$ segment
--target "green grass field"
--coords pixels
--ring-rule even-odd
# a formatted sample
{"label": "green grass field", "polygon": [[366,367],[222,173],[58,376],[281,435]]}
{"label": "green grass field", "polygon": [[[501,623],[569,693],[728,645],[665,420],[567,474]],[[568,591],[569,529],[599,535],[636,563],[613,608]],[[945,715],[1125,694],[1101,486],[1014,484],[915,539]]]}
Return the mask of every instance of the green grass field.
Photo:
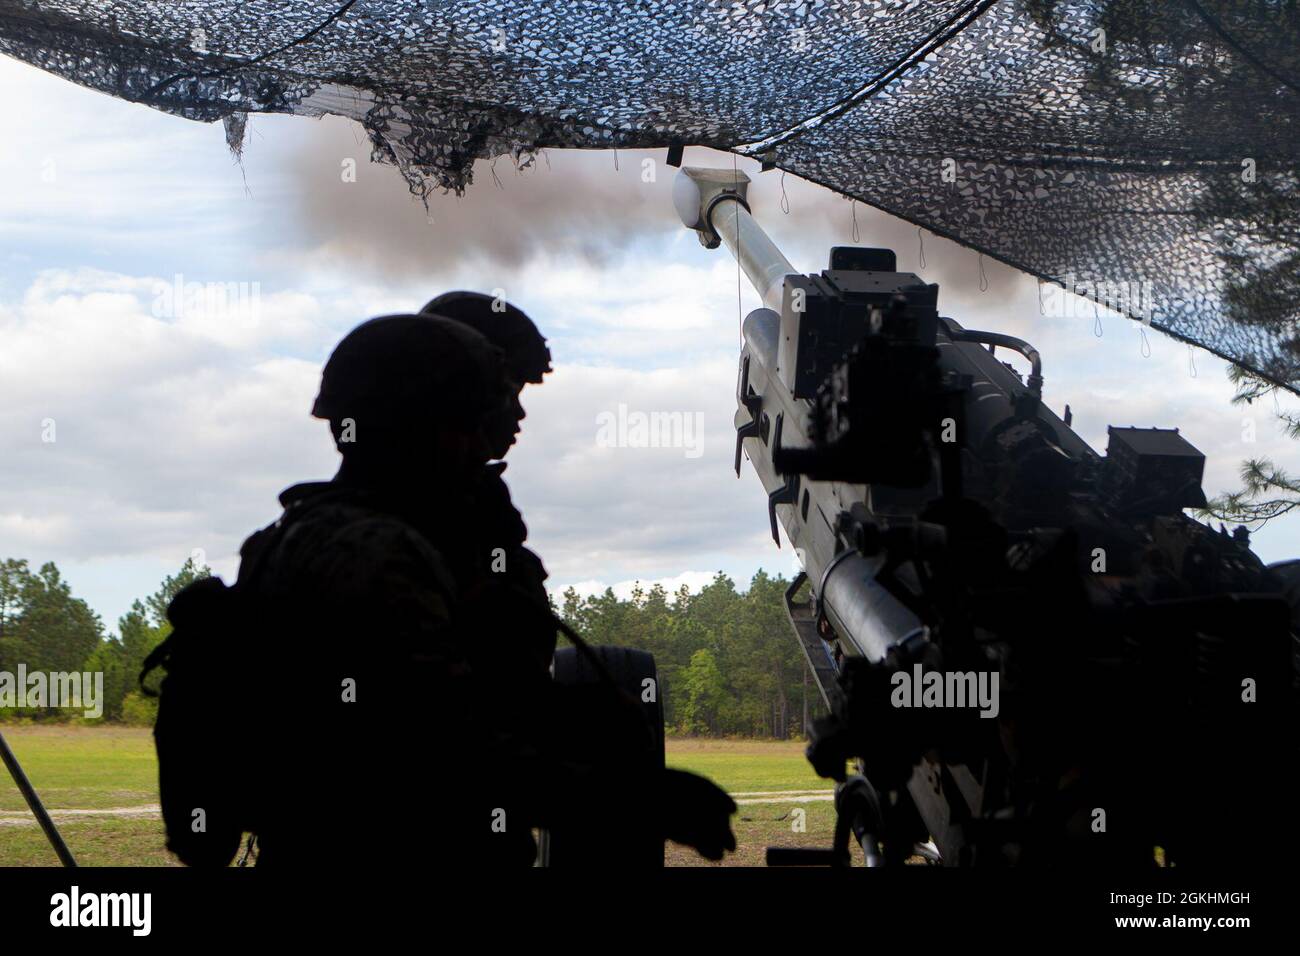
{"label": "green grass field", "polygon": [[[151,732],[146,728],[52,726],[0,726],[81,865],[95,866],[156,866],[176,864],[163,847],[163,824],[154,807],[158,804],[156,765]],[[801,742],[686,740],[668,740],[668,765],[702,774],[732,794],[741,804],[732,824],[740,846],[724,865],[761,866],[766,845],[829,846],[833,824],[832,805],[826,800],[796,802],[795,795],[829,791],[830,782],[815,777],[804,758]],[[8,774],[0,766],[0,866],[57,865],[56,858]],[[699,865],[705,863],[691,850],[670,843],[667,853],[669,865]],[[67,814],[58,811],[99,811]]]}
{"label": "green grass field", "polygon": [[[766,846],[830,846],[834,827],[833,805],[828,799],[795,802],[794,795],[828,792],[834,784],[815,775],[804,756],[804,742],[669,739],[667,746],[667,765],[704,775],[733,795],[740,805],[731,823],[737,838],[737,852],[718,864],[710,864],[688,848],[669,843],[665,854],[669,865],[763,866]],[[791,793],[791,799],[782,800],[781,793]],[[794,811],[803,810],[802,819]]]}
{"label": "green grass field", "polygon": [[[158,804],[157,772],[151,732],[148,728],[62,726],[4,726],[0,728],[82,866],[141,866],[176,865],[163,846],[163,828],[159,814],[135,809],[140,815],[91,815],[65,816],[57,811],[146,808]],[[28,810],[16,786],[0,764],[0,865],[59,865],[56,856]]]}

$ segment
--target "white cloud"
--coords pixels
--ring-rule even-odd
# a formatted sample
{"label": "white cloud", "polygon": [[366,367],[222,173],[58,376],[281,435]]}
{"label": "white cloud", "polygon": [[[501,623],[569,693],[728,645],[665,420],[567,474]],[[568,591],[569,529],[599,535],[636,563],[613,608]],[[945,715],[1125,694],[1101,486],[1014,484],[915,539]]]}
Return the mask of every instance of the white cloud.
{"label": "white cloud", "polygon": [[[5,348],[0,354],[0,428],[9,441],[0,474],[9,492],[1,518],[6,552],[84,561],[120,555],[172,555],[177,565],[197,546],[214,555],[231,554],[254,521],[275,517],[271,503],[244,501],[251,485],[285,484],[309,461],[320,475],[330,456],[318,452],[322,426],[306,417],[319,377],[317,364],[267,353],[286,329],[295,330],[292,308],[288,325],[271,324],[231,338],[203,321],[167,320],[150,313],[155,280],[87,270],[72,272],[53,270],[42,273],[18,303],[9,304],[2,319]],[[297,299],[287,303],[307,311]]]}
{"label": "white cloud", "polygon": [[[670,600],[684,586],[693,594],[712,582],[717,572],[693,571],[686,571],[674,576],[650,580],[634,579],[609,583],[597,580],[576,581],[569,586],[583,598],[602,594],[608,589],[612,590],[617,597],[624,600],[630,599],[636,588],[640,587],[643,591],[647,592],[657,585],[661,587],[668,593]],[[562,603],[562,592],[556,591],[554,595],[557,603]],[[743,589],[747,582],[736,582],[738,588]]]}

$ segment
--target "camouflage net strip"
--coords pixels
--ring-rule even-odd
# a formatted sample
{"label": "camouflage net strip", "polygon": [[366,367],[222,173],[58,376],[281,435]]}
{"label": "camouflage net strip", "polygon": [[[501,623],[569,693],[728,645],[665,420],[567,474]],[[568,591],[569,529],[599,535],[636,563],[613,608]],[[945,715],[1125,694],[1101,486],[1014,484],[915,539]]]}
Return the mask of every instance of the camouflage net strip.
{"label": "camouflage net strip", "polygon": [[761,158],[1200,345],[1275,383],[1300,392],[1300,11],[1295,0],[807,0],[458,0],[352,0],[325,4],[306,0],[93,2],[89,0],[0,0],[0,51],[91,88],[199,121],[224,120],[232,149],[241,149],[246,113],[339,114],[365,126],[376,158],[397,165],[415,193],[466,188],[474,159],[507,155],[523,165],[542,147],[612,148],[704,145]]}

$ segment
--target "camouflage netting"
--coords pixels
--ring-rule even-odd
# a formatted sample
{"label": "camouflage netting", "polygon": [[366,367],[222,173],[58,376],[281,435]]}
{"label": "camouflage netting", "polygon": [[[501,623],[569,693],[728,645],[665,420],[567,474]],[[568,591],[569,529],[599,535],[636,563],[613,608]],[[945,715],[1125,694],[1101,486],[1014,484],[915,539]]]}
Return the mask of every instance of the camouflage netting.
{"label": "camouflage netting", "polygon": [[0,50],[84,85],[196,120],[225,120],[233,149],[240,146],[246,112],[336,113],[364,123],[379,158],[396,163],[416,192],[465,188],[474,158],[508,154],[525,163],[537,148],[706,145],[761,158],[1107,304],[1300,391],[1300,85],[1300,11],[1295,0],[996,0],[547,0],[355,0],[351,2],[192,0],[105,3],[91,0],[0,0]]}

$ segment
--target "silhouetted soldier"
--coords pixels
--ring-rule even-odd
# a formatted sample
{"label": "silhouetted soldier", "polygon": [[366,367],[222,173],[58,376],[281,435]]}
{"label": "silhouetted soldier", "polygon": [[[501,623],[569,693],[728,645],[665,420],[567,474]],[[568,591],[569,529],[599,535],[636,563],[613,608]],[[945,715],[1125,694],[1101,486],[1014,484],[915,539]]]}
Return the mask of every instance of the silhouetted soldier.
{"label": "silhouetted soldier", "polygon": [[343,462],[333,481],[298,484],[281,493],[284,516],[244,543],[239,583],[267,615],[270,658],[293,670],[294,701],[275,702],[265,779],[259,810],[260,863],[306,864],[353,856],[383,860],[423,852],[453,857],[476,854],[488,827],[475,828],[463,815],[482,811],[471,794],[473,769],[479,761],[471,720],[476,705],[466,642],[456,623],[455,605],[467,571],[454,558],[483,547],[473,515],[473,493],[489,453],[484,423],[501,412],[507,399],[499,352],[462,324],[424,316],[398,315],[369,320],[345,336],[326,363],[312,415],[328,421]]}
{"label": "silhouetted soldier", "polygon": [[532,321],[521,309],[503,300],[481,293],[466,291],[453,291],[438,296],[423,307],[420,313],[439,315],[456,320],[476,330],[502,351],[510,387],[513,393],[508,413],[490,436],[493,459],[503,459],[510,446],[514,444],[525,413],[519,396],[525,384],[541,384],[544,375],[551,372],[551,355],[545,339]]}
{"label": "silhouetted soldier", "polygon": [[[638,738],[636,723],[645,715],[611,702],[608,688],[597,685],[554,687],[549,674],[556,643],[556,627],[544,583],[547,575],[540,559],[524,545],[527,529],[503,479],[504,461],[488,463],[475,497],[480,523],[492,545],[491,554],[479,557],[478,565],[490,572],[462,595],[460,606],[472,621],[490,622],[490,639],[473,645],[469,652],[477,670],[492,673],[501,718],[514,727],[535,725],[541,712],[549,715],[550,758],[568,763],[578,774],[621,772],[616,758],[661,760],[662,746],[657,737],[646,741],[649,749],[638,755],[631,742]],[[476,292],[453,291],[429,301],[421,311],[454,319],[478,331],[503,351],[509,395],[507,414],[488,425],[492,458],[502,459],[516,440],[525,414],[519,395],[526,384],[540,384],[551,369],[551,355],[544,338],[525,312],[504,300]],[[682,803],[681,825],[690,826],[690,815],[699,799],[713,805],[715,813],[730,802],[701,779],[669,773],[667,779],[676,792],[665,803]],[[662,808],[634,808],[634,794],[623,794],[624,806],[589,807],[586,825],[618,833],[619,815],[662,812]],[[585,853],[571,844],[566,857]],[[622,772],[635,774],[635,768],[625,767]],[[692,800],[688,791],[700,790]]]}
{"label": "silhouetted soldier", "polygon": [[[172,670],[184,653],[170,654],[158,730],[169,844],[188,862],[229,863],[229,833],[247,829],[258,834],[262,865],[529,863],[532,856],[531,826],[607,826],[615,848],[620,819],[650,820],[659,832],[716,858],[735,845],[727,821],[735,805],[722,791],[694,775],[656,770],[613,752],[595,760],[565,739],[573,713],[562,689],[485,651],[503,637],[491,609],[473,598],[493,573],[481,561],[495,533],[478,499],[493,443],[488,436],[517,397],[497,349],[465,324],[426,314],[373,318],[345,336],[326,364],[313,414],[328,421],[343,461],[333,481],[294,485],[280,496],[286,512],[277,523],[245,541],[238,585],[242,615],[256,612],[255,643],[243,650],[236,640],[202,668]],[[240,742],[237,764],[213,773],[204,754],[176,757],[198,717],[184,699],[212,699],[212,687],[195,692],[193,682],[228,677],[228,701],[243,715],[227,732],[203,738],[229,755],[229,738]],[[180,824],[192,803],[202,803],[225,831],[216,838],[192,838]],[[616,701],[604,718],[610,726],[633,726],[641,717],[634,701]],[[185,630],[185,607],[199,607],[218,584],[178,596],[173,617]]]}
{"label": "silhouetted soldier", "polygon": [[449,317],[479,332],[502,351],[509,395],[505,414],[488,422],[489,453],[494,460],[485,466],[482,482],[476,490],[476,501],[486,540],[490,542],[490,552],[480,558],[494,575],[478,597],[484,605],[496,608],[503,625],[499,631],[513,643],[505,657],[546,671],[554,654],[556,633],[549,614],[539,621],[535,609],[549,604],[544,582],[548,575],[539,557],[524,545],[528,530],[503,478],[506,465],[502,460],[516,441],[525,412],[519,397],[525,384],[542,384],[543,376],[551,371],[551,356],[545,340],[531,319],[517,306],[481,293],[455,290],[436,297],[424,306],[420,313]]}

